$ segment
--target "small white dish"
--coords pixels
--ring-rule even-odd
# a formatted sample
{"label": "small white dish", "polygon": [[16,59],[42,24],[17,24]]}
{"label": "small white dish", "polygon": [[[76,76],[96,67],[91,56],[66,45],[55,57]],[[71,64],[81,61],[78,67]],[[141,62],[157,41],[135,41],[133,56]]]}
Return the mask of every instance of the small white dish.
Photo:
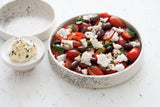
{"label": "small white dish", "polygon": [[51,5],[44,1],[40,0],[14,0],[3,6],[0,10],[0,35],[3,39],[7,40],[12,37],[21,36],[29,36],[31,35],[37,37],[42,40],[46,40],[49,37],[54,25],[54,19],[55,17],[54,10]]}
{"label": "small white dish", "polygon": [[25,42],[33,41],[35,45],[37,48],[37,54],[28,61],[23,63],[19,63],[13,62],[10,58],[9,54],[12,50],[12,45],[13,43],[16,39],[16,37],[13,37],[5,42],[2,46],[1,49],[1,55],[3,60],[7,65],[15,70],[20,71],[28,71],[32,69],[38,64],[40,63],[43,58],[45,53],[45,49],[44,45],[41,41],[41,40],[35,37],[29,36],[22,36],[17,38],[23,39]]}

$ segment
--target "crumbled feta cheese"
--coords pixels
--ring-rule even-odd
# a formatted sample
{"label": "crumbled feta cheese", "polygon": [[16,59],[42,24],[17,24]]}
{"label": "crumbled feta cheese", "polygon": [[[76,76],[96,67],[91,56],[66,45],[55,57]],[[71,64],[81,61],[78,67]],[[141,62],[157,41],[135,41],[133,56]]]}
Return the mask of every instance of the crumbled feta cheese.
{"label": "crumbled feta cheese", "polygon": [[128,43],[130,44],[134,47],[136,47],[140,46],[140,42],[136,41],[133,41]]}
{"label": "crumbled feta cheese", "polygon": [[62,55],[57,56],[57,60],[59,61],[63,61],[63,63],[66,59],[66,54],[62,54]]}
{"label": "crumbled feta cheese", "polygon": [[84,75],[87,75],[88,74],[87,69],[83,69],[81,70]]}
{"label": "crumbled feta cheese", "polygon": [[101,55],[97,55],[97,63],[103,67],[107,67],[110,62],[110,61],[106,56],[105,54],[99,54]]}
{"label": "crumbled feta cheese", "polygon": [[114,32],[115,31],[119,34],[123,33],[124,30],[123,29],[119,27],[120,28],[113,27]]}
{"label": "crumbled feta cheese", "polygon": [[85,31],[85,36],[88,38],[95,38],[99,37],[92,32],[88,31],[86,33]]}
{"label": "crumbled feta cheese", "polygon": [[62,48],[66,50],[69,50],[73,48],[73,41],[71,40],[62,40],[61,43]]}
{"label": "crumbled feta cheese", "polygon": [[81,71],[81,68],[78,66],[76,69],[79,71]]}
{"label": "crumbled feta cheese", "polygon": [[118,56],[114,61],[115,62],[120,62],[127,61],[128,60],[126,56],[123,54],[119,55]]}
{"label": "crumbled feta cheese", "polygon": [[105,23],[106,22],[108,21],[108,18],[100,18],[101,21]]}
{"label": "crumbled feta cheese", "polygon": [[91,18],[97,16],[95,15],[84,15],[83,18],[85,20],[90,21]]}
{"label": "crumbled feta cheese", "polygon": [[58,63],[61,65],[65,66],[65,65],[64,61],[59,61]]}
{"label": "crumbled feta cheese", "polygon": [[125,69],[124,65],[122,64],[118,64],[112,68],[112,70],[119,71],[121,71]]}
{"label": "crumbled feta cheese", "polygon": [[107,68],[108,66],[108,69],[110,69],[114,68],[114,64],[108,64]]}
{"label": "crumbled feta cheese", "polygon": [[97,31],[102,29],[102,27],[100,26],[92,26],[88,27],[88,29],[89,30],[93,33],[95,34]]}
{"label": "crumbled feta cheese", "polygon": [[99,22],[97,26],[102,27],[103,23],[101,22]]}
{"label": "crumbled feta cheese", "polygon": [[80,40],[83,46],[87,47],[87,43],[86,39],[82,39]]}
{"label": "crumbled feta cheese", "polygon": [[106,57],[111,60],[112,60],[113,57],[111,53],[107,53],[109,54],[106,54]]}
{"label": "crumbled feta cheese", "polygon": [[112,37],[111,40],[112,41],[118,41],[119,37],[118,38],[118,34],[119,33],[115,32]]}
{"label": "crumbled feta cheese", "polygon": [[118,44],[113,43],[114,50],[115,49],[120,49],[122,46]]}
{"label": "crumbled feta cheese", "polygon": [[81,59],[80,55],[78,55],[78,56],[74,58],[74,60],[79,62]]}
{"label": "crumbled feta cheese", "polygon": [[67,35],[71,33],[71,29],[70,28],[66,29],[62,28],[58,30],[57,33],[59,35],[64,38],[67,38]]}
{"label": "crumbled feta cheese", "polygon": [[92,57],[92,54],[86,51],[82,54],[81,61],[81,63],[83,63],[87,65],[91,65],[91,62],[90,61]]}
{"label": "crumbled feta cheese", "polygon": [[113,56],[116,57],[121,54],[121,51],[117,49],[113,49]]}
{"label": "crumbled feta cheese", "polygon": [[90,40],[92,44],[95,49],[103,48],[103,44],[102,46],[101,41],[100,43],[97,39],[93,38],[94,39],[90,39]]}

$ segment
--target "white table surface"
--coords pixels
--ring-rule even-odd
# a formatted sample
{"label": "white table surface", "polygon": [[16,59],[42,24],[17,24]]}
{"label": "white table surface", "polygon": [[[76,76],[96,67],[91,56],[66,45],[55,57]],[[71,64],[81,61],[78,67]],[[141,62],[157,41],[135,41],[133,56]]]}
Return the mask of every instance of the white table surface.
{"label": "white table surface", "polygon": [[[44,42],[46,47],[46,53],[44,58],[40,64],[32,71],[23,73],[13,71],[3,63],[0,56],[0,107],[160,107],[160,61],[160,33],[159,35],[160,27],[160,0],[46,0],[55,8],[56,14],[56,21],[58,25],[63,21],[68,18],[79,14],[95,12],[107,12],[121,17],[127,20],[136,26],[144,40],[144,62],[142,68],[138,74],[133,78],[127,82],[121,85],[115,87],[103,89],[92,89],[80,88],[68,83],[57,76],[51,68],[48,58],[47,49],[47,41]],[[0,0],[0,7],[6,3],[11,0]],[[0,47],[5,41],[0,37]]]}

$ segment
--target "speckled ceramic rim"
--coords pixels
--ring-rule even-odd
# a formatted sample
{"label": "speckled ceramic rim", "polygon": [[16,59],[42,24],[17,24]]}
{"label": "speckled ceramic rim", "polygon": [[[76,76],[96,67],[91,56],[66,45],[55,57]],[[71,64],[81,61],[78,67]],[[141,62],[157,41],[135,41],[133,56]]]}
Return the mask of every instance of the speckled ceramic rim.
{"label": "speckled ceramic rim", "polygon": [[[126,24],[125,25],[132,27],[133,30],[136,31],[136,32],[141,43],[141,52],[139,56],[133,64],[132,64],[124,70],[122,71],[107,75],[101,75],[97,76],[85,75],[74,72],[59,64],[57,60],[55,58],[51,51],[51,47],[49,46],[51,46],[51,42],[54,35],[57,31],[57,30],[65,25],[66,25],[66,23],[80,16],[87,15],[96,15],[100,13],[92,13],[90,14],[84,14],[78,15],[74,17],[70,18],[62,23],[57,27],[58,28],[54,30],[51,35],[49,39],[49,45],[48,43],[49,53],[53,59],[54,62],[56,62],[56,64],[60,66],[67,71],[76,75],[78,75],[82,77],[100,78],[105,77],[105,78],[110,77],[114,77],[116,75],[121,74],[125,72],[131,68],[135,66],[135,64],[139,61],[143,54],[143,43],[142,38],[137,30],[133,25],[133,24],[128,23],[127,21],[121,18],[119,19],[124,20],[122,21]],[[116,15],[112,15],[110,16],[114,16]]]}
{"label": "speckled ceramic rim", "polygon": [[[14,64],[7,61],[2,58],[4,61],[6,63],[13,66],[18,67],[26,66],[31,65],[37,63],[37,61],[38,61],[42,58],[44,57],[45,51],[45,47],[41,40],[35,37],[29,36],[20,36],[20,38],[30,38],[34,41],[35,40],[39,42],[39,44],[43,47],[41,47],[43,50],[42,55],[41,53],[41,57],[40,55],[36,60],[32,61],[31,61],[28,63],[16,63]],[[2,47],[6,45],[8,42],[15,40],[16,37],[13,37],[11,38],[4,43]],[[2,48],[1,49],[1,54],[2,52]]]}
{"label": "speckled ceramic rim", "polygon": [[[45,32],[51,28],[55,22],[55,13],[53,7],[48,3],[43,0],[44,1],[40,0],[37,0],[37,2],[42,2],[48,6],[48,8],[49,6],[52,12],[53,12],[53,16],[52,23],[51,22],[48,26],[47,24],[47,27],[40,32],[38,32],[31,34],[32,36],[37,37],[35,36],[41,34]],[[5,31],[1,28],[0,27],[0,32],[1,32],[9,36],[11,37],[9,38],[13,37],[13,34],[9,33]],[[11,1],[9,2],[0,8],[1,9],[6,6],[6,5],[11,4],[14,2],[17,2],[15,1]],[[25,34],[22,36],[27,36],[29,35],[25,35]],[[16,37],[15,35],[14,37]],[[39,37],[39,39],[40,39],[40,38]]]}

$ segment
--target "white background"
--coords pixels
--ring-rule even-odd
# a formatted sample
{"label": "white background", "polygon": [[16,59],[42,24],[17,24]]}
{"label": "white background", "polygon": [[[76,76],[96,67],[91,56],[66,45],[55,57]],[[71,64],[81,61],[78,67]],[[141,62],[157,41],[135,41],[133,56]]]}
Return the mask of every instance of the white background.
{"label": "white background", "polygon": [[[127,20],[132,24],[136,26],[140,33],[143,38],[144,44],[144,62],[142,68],[138,74],[133,78],[127,82],[121,85],[115,87],[103,89],[92,89],[80,88],[72,85],[59,78],[56,73],[54,73],[48,61],[47,46],[48,41],[44,42],[46,46],[46,53],[44,58],[40,64],[32,71],[23,73],[16,72],[11,69],[5,65],[0,56],[0,107],[160,107],[160,32],[160,0],[97,0],[46,0],[54,7],[56,14],[56,23],[57,25],[66,19],[79,14],[97,12],[107,12],[111,14],[116,15],[123,18]],[[0,0],[0,7],[6,3],[11,0]],[[0,47],[5,41],[0,37]]]}

